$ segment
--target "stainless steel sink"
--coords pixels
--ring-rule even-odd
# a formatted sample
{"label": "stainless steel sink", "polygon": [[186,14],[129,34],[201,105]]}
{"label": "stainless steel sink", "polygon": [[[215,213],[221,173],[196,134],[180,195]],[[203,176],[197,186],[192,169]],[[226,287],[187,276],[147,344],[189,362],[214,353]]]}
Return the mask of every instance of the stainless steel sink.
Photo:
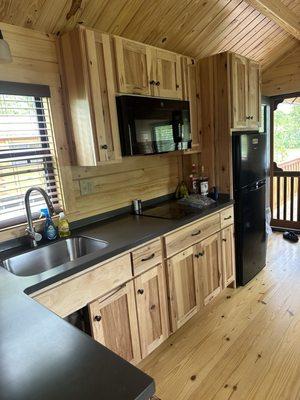
{"label": "stainless steel sink", "polygon": [[43,247],[41,247],[25,253],[2,261],[3,267],[12,273],[19,276],[31,276],[36,275],[59,266],[68,262],[73,261],[81,257],[107,247],[108,243],[104,241],[81,236],[79,236],[60,240]]}

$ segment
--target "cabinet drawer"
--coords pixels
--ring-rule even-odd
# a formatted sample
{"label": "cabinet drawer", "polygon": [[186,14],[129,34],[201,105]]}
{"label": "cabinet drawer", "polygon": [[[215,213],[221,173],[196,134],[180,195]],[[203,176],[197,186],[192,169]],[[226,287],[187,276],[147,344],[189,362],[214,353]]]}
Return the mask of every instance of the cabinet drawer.
{"label": "cabinet drawer", "polygon": [[160,264],[162,261],[162,256],[161,241],[162,240],[158,239],[132,252],[133,271],[134,275],[138,275],[143,272],[156,265]]}
{"label": "cabinet drawer", "polygon": [[58,315],[64,317],[81,308],[94,300],[116,288],[132,278],[131,262],[129,253],[114,260],[88,271],[79,276],[70,279],[53,288],[39,294],[33,295],[34,299]]}
{"label": "cabinet drawer", "polygon": [[220,229],[220,214],[218,213],[192,224],[173,233],[165,236],[165,240],[167,257],[169,257],[194,244],[216,232]]}
{"label": "cabinet drawer", "polygon": [[231,207],[226,209],[222,211],[221,210],[220,216],[221,214],[221,227],[222,229],[234,223],[234,212],[233,207]]}

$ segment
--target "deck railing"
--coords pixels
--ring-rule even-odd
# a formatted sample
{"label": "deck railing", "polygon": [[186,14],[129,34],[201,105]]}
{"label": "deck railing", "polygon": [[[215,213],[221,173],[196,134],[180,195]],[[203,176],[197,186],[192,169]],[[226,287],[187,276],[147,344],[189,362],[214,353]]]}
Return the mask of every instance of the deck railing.
{"label": "deck railing", "polygon": [[273,185],[272,208],[272,217],[271,226],[278,227],[300,229],[300,171],[276,171],[273,172]]}
{"label": "deck railing", "polygon": [[289,161],[283,162],[277,164],[279,168],[283,169],[285,171],[300,171],[300,158],[297,158]]}

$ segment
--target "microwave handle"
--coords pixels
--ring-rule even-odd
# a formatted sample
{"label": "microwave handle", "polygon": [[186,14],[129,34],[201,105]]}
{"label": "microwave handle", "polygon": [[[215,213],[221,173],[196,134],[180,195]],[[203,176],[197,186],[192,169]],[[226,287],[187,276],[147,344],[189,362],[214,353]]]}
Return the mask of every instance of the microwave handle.
{"label": "microwave handle", "polygon": [[180,143],[182,140],[182,124],[179,122],[175,123],[177,124],[173,124],[173,134],[174,142],[176,143]]}
{"label": "microwave handle", "polygon": [[130,155],[133,156],[133,152],[132,139],[132,133],[130,123],[128,123],[129,140],[130,151]]}

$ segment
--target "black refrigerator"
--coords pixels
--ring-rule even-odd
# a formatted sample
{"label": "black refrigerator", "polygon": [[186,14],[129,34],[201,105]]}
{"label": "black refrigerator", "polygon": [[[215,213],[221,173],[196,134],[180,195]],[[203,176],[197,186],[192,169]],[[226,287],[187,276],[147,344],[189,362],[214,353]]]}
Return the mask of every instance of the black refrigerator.
{"label": "black refrigerator", "polygon": [[266,185],[267,163],[266,145],[267,139],[266,134],[259,133],[256,131],[247,132],[233,132],[233,176],[235,220],[236,263],[237,281],[238,285],[244,285],[252,279],[266,265],[266,247],[267,243],[265,214],[266,204]]}

